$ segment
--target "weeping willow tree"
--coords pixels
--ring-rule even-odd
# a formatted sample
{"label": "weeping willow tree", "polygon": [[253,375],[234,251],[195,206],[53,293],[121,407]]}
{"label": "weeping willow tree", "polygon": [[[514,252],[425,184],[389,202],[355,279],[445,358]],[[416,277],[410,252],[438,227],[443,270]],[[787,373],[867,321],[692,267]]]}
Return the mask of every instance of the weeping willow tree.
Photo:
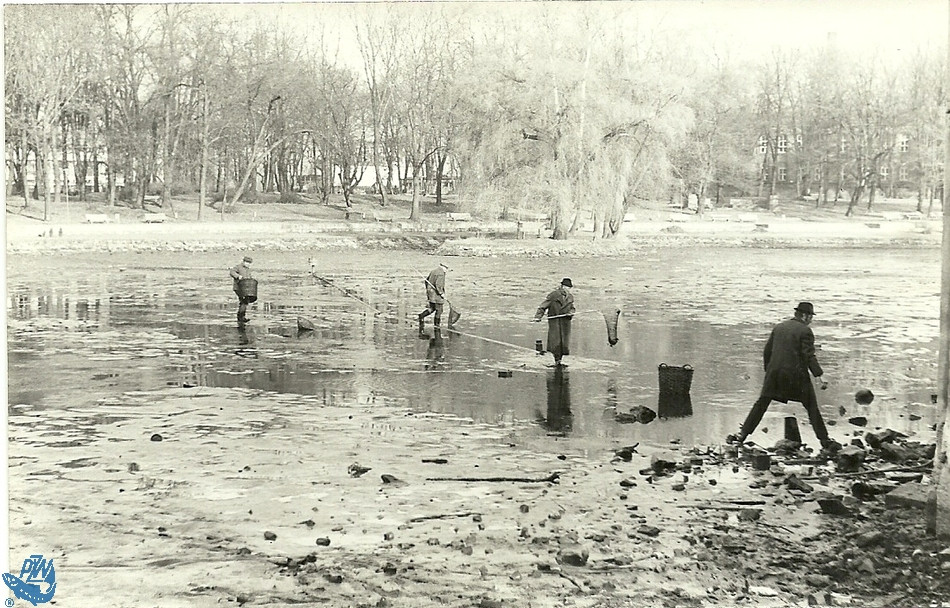
{"label": "weeping willow tree", "polygon": [[483,46],[483,56],[469,77],[478,81],[487,94],[467,103],[472,118],[461,153],[468,168],[467,184],[475,200],[485,199],[478,194],[490,191],[549,214],[554,239],[568,238],[583,213],[594,217],[596,236],[616,235],[628,207],[639,197],[646,198],[665,188],[669,172],[668,152],[689,132],[693,115],[680,98],[684,83],[677,75],[667,46],[651,47],[636,39],[626,40],[620,27],[615,26],[617,6],[605,6],[598,9],[558,6],[556,11],[546,6],[532,6],[532,29],[542,35],[527,36],[517,30],[517,22],[500,24]]}

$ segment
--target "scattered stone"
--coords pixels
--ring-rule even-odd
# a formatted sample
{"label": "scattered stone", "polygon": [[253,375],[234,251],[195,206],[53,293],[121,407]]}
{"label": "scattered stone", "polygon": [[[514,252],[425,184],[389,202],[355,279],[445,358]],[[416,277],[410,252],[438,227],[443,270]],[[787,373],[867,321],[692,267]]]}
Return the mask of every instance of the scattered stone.
{"label": "scattered stone", "polygon": [[556,558],[559,564],[574,566],[582,566],[586,565],[589,557],[589,553],[587,549],[579,545],[571,545],[566,547],[562,547],[558,553]]}
{"label": "scattered stone", "polygon": [[890,429],[879,432],[870,432],[865,435],[865,441],[873,449],[880,449],[881,444],[886,442],[891,443],[900,438],[904,438],[907,436]]}
{"label": "scattered stone", "polygon": [[447,464],[449,460],[442,458],[424,458],[420,461],[424,463],[441,464]]}
{"label": "scattered stone", "polygon": [[394,534],[390,532],[386,532],[383,536],[385,541],[390,541],[394,539]]}
{"label": "scattered stone", "polygon": [[907,483],[898,487],[885,495],[885,506],[889,508],[902,508],[925,509],[929,500],[936,500],[936,490],[931,486],[925,486],[918,483]]}
{"label": "scattered stone", "polygon": [[710,478],[709,480],[708,478],[708,483],[713,486],[717,485],[717,480],[715,479]]}
{"label": "scattered stone", "polygon": [[622,487],[628,488],[631,487],[635,487],[637,486],[637,482],[631,479],[627,478],[620,481],[619,484]]}
{"label": "scattered stone", "polygon": [[882,442],[879,447],[882,458],[890,462],[897,463],[903,463],[909,460],[911,460],[913,455],[911,451],[900,445],[889,442]]}
{"label": "scattered stone", "polygon": [[338,584],[342,583],[343,579],[342,575],[337,573],[328,573],[323,576],[327,581],[334,584]]}
{"label": "scattered stone", "polygon": [[771,458],[769,454],[764,452],[756,452],[751,455],[752,466],[756,470],[765,471],[770,469],[771,465]]}
{"label": "scattered stone", "polygon": [[850,444],[853,446],[863,449],[865,448],[865,444],[864,443],[860,438],[856,437],[851,440]]}
{"label": "scattered stone", "polygon": [[383,474],[381,477],[383,484],[389,485],[395,487],[401,487],[407,485],[407,482],[401,480],[392,475],[387,474]]}
{"label": "scattered stone", "polygon": [[801,479],[795,474],[791,474],[782,482],[790,489],[808,493],[813,492],[814,488],[809,484]]}
{"label": "scattered stone", "polygon": [[128,464],[128,472],[131,473],[137,472],[141,469],[140,468],[138,464],[134,462]]}
{"label": "scattered stone", "polygon": [[826,514],[840,516],[850,516],[853,514],[851,510],[843,504],[841,497],[820,498],[818,501],[819,505],[823,514]]}
{"label": "scattered stone", "polygon": [[389,575],[395,575],[397,572],[397,567],[393,564],[391,562],[387,562],[382,568],[383,573]]}
{"label": "scattered stone", "polygon": [[863,416],[855,416],[857,417],[852,417],[848,419],[849,423],[855,426],[859,426],[863,427],[867,425],[867,418]]}
{"label": "scattered stone", "polygon": [[921,418],[921,416],[916,414],[910,414],[909,416],[909,420],[914,421],[920,420]]}
{"label": "scattered stone", "polygon": [[843,448],[838,452],[836,462],[836,468],[838,472],[843,473],[855,472],[859,471],[866,457],[866,451],[854,445],[850,445]]}
{"label": "scattered stone", "polygon": [[316,539],[316,544],[319,546],[329,546],[331,543],[330,539],[326,537],[321,537]]}
{"label": "scattered stone", "polygon": [[737,516],[739,521],[756,521],[760,519],[761,515],[761,509],[742,509]]}
{"label": "scattered stone", "polygon": [[776,597],[780,594],[775,590],[769,587],[759,586],[748,586],[749,593],[763,597]]}
{"label": "scattered stone", "polygon": [[298,523],[309,527],[307,528],[312,528],[315,526],[315,522],[311,519],[309,519]]}
{"label": "scattered stone", "polygon": [[923,477],[923,473],[905,472],[895,472],[893,473],[888,473],[887,478],[888,480],[898,484],[903,484],[918,483],[922,481]]}
{"label": "scattered stone", "polygon": [[427,545],[432,546],[436,546],[440,545],[440,541],[436,538],[429,538],[427,541]]}
{"label": "scattered stone", "polygon": [[855,565],[855,569],[859,572],[870,574],[875,574],[875,567],[873,562],[870,558],[866,557],[859,560]]}
{"label": "scattered stone", "polygon": [[[656,453],[651,458],[651,469],[647,469],[645,474],[652,474],[661,475],[669,471],[675,470],[676,466],[676,457],[669,453]],[[642,475],[645,471],[641,471]]]}
{"label": "scattered stone", "polygon": [[530,509],[528,505],[524,504],[520,505],[519,509],[521,513],[528,513]]}
{"label": "scattered stone", "polygon": [[887,493],[897,487],[897,484],[884,482],[869,482],[859,481],[852,484],[851,489],[852,496],[862,501],[875,498],[876,496]]}
{"label": "scattered stone", "polygon": [[872,392],[868,389],[861,389],[856,392],[855,396],[855,400],[858,404],[863,405],[867,405],[874,401],[874,396]]}
{"label": "scattered stone", "polygon": [[163,438],[160,434],[156,433],[151,436],[150,440],[154,442],[159,442],[163,441]]}
{"label": "scattered stone", "polygon": [[626,446],[618,449],[614,451],[615,456],[621,459],[621,460],[629,462],[632,458],[633,454],[636,453],[636,450],[639,444],[635,444],[631,446]]}
{"label": "scattered stone", "polygon": [[643,535],[651,537],[655,537],[659,535],[660,529],[654,526],[644,525],[639,528],[638,532]]}
{"label": "scattered stone", "polygon": [[636,423],[647,424],[653,421],[657,416],[656,412],[644,406],[635,406],[627,413],[618,412],[615,416],[615,421],[622,423]]}
{"label": "scattered stone", "polygon": [[359,477],[371,470],[371,468],[362,466],[357,462],[355,462],[348,467],[348,472],[350,476],[355,477]]}
{"label": "scattered stone", "polygon": [[685,489],[685,484],[683,483],[676,483],[671,486],[672,491],[684,491]]}
{"label": "scattered stone", "polygon": [[276,540],[277,536],[275,533],[268,531],[264,531],[264,536],[265,540],[272,541]]}

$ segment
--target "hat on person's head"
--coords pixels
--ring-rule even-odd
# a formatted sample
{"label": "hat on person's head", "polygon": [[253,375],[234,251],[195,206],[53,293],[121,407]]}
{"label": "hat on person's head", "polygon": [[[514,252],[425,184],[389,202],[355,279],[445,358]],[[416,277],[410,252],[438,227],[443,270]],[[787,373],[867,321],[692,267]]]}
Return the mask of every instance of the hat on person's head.
{"label": "hat on person's head", "polygon": [[244,262],[251,263],[253,262],[251,256],[244,256],[243,259]]}
{"label": "hat on person's head", "polygon": [[561,280],[561,285],[569,287],[574,287],[570,278],[565,278]]}
{"label": "hat on person's head", "polygon": [[447,264],[443,262],[439,262],[441,263],[439,264],[442,268],[446,270],[450,270]]}
{"label": "hat on person's head", "polygon": [[815,315],[813,304],[810,302],[800,302],[794,310],[804,314],[808,314]]}

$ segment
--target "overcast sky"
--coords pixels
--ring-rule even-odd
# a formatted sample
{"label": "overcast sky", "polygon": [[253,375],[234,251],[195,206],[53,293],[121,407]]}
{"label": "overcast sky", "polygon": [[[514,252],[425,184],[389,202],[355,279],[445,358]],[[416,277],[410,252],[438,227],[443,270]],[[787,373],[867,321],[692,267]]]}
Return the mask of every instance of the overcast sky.
{"label": "overcast sky", "polygon": [[[624,22],[628,21],[642,31],[653,30],[675,36],[686,36],[695,44],[728,44],[740,55],[751,57],[775,47],[806,49],[824,43],[831,33],[842,48],[895,59],[915,52],[920,48],[938,49],[944,54],[949,30],[948,0],[665,0],[597,3],[483,2],[459,2],[453,3],[472,15],[509,14],[513,20],[539,10],[584,10],[598,6],[617,13]],[[322,23],[336,24],[328,28],[328,36],[339,39],[343,51],[358,62],[357,48],[352,36],[354,14],[364,10],[384,14],[389,11],[403,9],[423,10],[434,2],[328,2],[309,4],[277,2],[266,5],[245,4],[243,9],[259,16],[265,14],[302,32],[311,31]]]}

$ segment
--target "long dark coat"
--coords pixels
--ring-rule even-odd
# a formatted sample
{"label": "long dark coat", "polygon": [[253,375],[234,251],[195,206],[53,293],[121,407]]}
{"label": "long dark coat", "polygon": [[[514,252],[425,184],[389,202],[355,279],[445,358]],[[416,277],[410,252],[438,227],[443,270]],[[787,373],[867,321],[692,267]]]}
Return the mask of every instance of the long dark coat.
{"label": "long dark coat", "polygon": [[553,319],[549,318],[548,323],[547,350],[557,357],[570,354],[569,349],[572,317],[559,315],[573,315],[575,311],[573,295],[562,286],[549,293],[539,307],[535,319],[541,319],[546,311],[548,317],[561,317]]}
{"label": "long dark coat", "polygon": [[809,370],[815,376],[821,376],[823,372],[815,354],[814,335],[809,326],[799,319],[793,318],[780,323],[774,327],[764,349],[765,378],[760,396],[786,403],[790,400],[805,403],[806,396],[815,394],[809,375]]}

